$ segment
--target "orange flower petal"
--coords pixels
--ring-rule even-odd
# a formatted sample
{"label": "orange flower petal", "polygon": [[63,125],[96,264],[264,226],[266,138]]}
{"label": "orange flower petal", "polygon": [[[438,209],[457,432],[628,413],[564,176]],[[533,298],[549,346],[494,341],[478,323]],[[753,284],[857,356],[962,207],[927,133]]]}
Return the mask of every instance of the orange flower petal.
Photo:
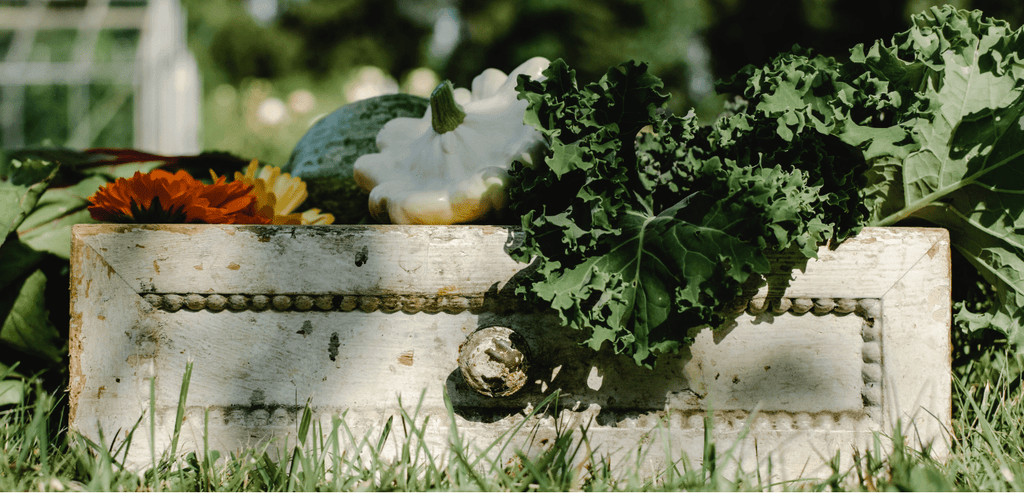
{"label": "orange flower petal", "polygon": [[152,221],[167,222],[237,224],[269,224],[270,220],[256,213],[256,197],[250,193],[252,188],[242,183],[223,183],[227,179],[222,177],[214,185],[204,185],[182,169],[174,174],[158,169],[146,174],[137,171],[130,179],[120,179],[101,188],[89,198],[91,203],[89,210],[92,217],[98,221],[127,222]]}

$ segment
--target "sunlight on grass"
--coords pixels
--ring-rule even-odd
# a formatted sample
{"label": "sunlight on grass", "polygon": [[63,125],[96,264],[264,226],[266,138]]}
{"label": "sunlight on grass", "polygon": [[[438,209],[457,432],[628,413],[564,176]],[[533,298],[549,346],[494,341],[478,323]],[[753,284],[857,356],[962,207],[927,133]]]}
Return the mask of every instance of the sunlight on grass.
{"label": "sunlight on grass", "polygon": [[[418,417],[422,400],[410,409],[406,405],[375,434],[355,436],[342,416],[333,416],[328,426],[315,419],[308,402],[298,424],[297,443],[273,442],[256,448],[226,453],[210,449],[205,439],[201,450],[183,453],[177,449],[192,367],[186,366],[171,446],[163,456],[152,456],[152,465],[141,473],[121,467],[135,435],[151,431],[144,415],[132,430],[115,430],[115,436],[125,436],[119,448],[109,449],[67,430],[64,400],[46,392],[39,381],[26,382],[34,389],[29,403],[0,407],[0,490],[254,491],[427,490],[584,490],[588,491],[673,490],[886,490],[1024,490],[1024,410],[1021,406],[1021,357],[992,351],[987,361],[965,368],[954,382],[955,415],[951,458],[944,464],[929,457],[929,450],[908,449],[903,438],[877,435],[871,448],[853,453],[853,467],[841,471],[837,454],[833,459],[831,476],[771,485],[755,471],[724,474],[718,466],[728,462],[734,444],[717,444],[707,439],[703,459],[698,467],[681,457],[653,476],[638,475],[644,449],[632,459],[615,464],[608,455],[592,452],[585,427],[557,430],[556,438],[540,450],[513,449],[513,437],[538,432],[522,422],[482,449],[466,443],[456,426],[452,403],[447,400],[450,449],[428,450],[425,432],[429,417]],[[529,417],[557,406],[557,392],[538,404]],[[710,437],[713,420],[705,419],[706,437]],[[107,430],[100,443],[115,443]],[[399,445],[394,454],[384,449],[395,442]]]}

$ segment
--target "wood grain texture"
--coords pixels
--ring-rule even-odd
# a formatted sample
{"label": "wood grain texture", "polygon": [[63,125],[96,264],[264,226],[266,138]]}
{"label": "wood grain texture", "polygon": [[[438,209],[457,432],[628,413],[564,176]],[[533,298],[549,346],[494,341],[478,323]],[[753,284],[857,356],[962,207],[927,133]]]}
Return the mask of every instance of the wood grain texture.
{"label": "wood grain texture", "polygon": [[[274,439],[294,439],[296,422],[307,399],[327,433],[339,413],[356,434],[378,430],[400,405],[431,420],[425,437],[439,454],[446,450],[449,433],[443,395],[450,397],[459,431],[482,446],[523,420],[524,414],[557,388],[561,393],[557,413],[536,417],[537,435],[519,442],[540,444],[556,427],[590,423],[591,442],[623,459],[640,443],[669,438],[675,453],[698,459],[703,450],[703,415],[713,409],[716,437],[730,444],[748,423],[753,431],[739,445],[738,461],[749,470],[771,458],[777,478],[820,472],[831,450],[867,447],[873,431],[893,431],[897,419],[918,429],[912,439],[941,441],[950,421],[950,291],[948,234],[940,229],[870,228],[834,249],[824,248],[799,271],[776,273],[748,305],[721,328],[700,330],[695,345],[680,354],[661,358],[654,370],[643,370],[606,347],[598,353],[580,345],[584,335],[561,327],[555,314],[528,310],[417,310],[338,308],[345,299],[397,296],[428,299],[483,296],[504,290],[525,267],[505,253],[520,233],[497,227],[309,227],[76,225],[72,253],[72,427],[93,439],[129,429],[153,404],[157,430],[155,440],[137,434],[129,459],[138,467],[149,462],[149,446],[162,450],[168,446],[186,361],[195,361],[181,446],[187,450],[201,444],[205,413],[209,413],[210,446],[225,451]],[[471,332],[494,325],[514,328],[530,348],[530,380],[520,393],[492,399],[471,391],[457,369],[458,348]],[[157,309],[144,298],[155,293],[289,295],[288,310]],[[655,469],[666,459],[657,445],[644,463]],[[316,296],[336,295],[327,310],[315,307]],[[156,402],[149,402],[150,377],[154,377]],[[304,309],[293,307],[301,295]]]}
{"label": "wood grain texture", "polygon": [[99,225],[80,225],[78,231],[83,242],[102,255],[131,287],[141,293],[152,293],[355,294],[376,295],[394,293],[439,295],[451,294],[484,293],[501,281],[507,280],[525,266],[505,255],[506,245],[514,241],[514,234],[505,228],[484,226],[461,229],[439,226],[312,226],[298,227],[195,225]]}

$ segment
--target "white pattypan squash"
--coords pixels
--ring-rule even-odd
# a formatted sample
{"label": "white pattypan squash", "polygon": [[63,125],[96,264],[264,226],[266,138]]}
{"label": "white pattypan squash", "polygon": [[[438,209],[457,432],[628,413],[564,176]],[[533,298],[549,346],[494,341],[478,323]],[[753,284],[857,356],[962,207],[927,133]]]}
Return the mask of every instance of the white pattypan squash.
{"label": "white pattypan squash", "polygon": [[354,164],[354,179],[359,186],[370,193],[369,210],[378,221],[399,224],[454,224],[472,221],[507,206],[508,167],[516,159],[532,164],[541,160],[547,144],[542,135],[531,126],[523,123],[527,102],[517,98],[517,76],[524,74],[539,80],[550,62],[538,56],[525,62],[508,75],[497,69],[488,69],[473,79],[471,89],[453,89],[450,82],[445,81],[432,93],[430,106],[422,118],[396,118],[386,123],[377,136],[376,143],[380,153],[361,155]]}

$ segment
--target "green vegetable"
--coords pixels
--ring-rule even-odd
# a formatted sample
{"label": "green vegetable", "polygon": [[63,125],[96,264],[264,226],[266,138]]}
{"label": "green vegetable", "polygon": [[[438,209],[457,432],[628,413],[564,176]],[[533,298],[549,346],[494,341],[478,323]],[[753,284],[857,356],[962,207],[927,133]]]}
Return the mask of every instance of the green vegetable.
{"label": "green vegetable", "polygon": [[[651,365],[658,353],[674,351],[690,342],[688,329],[719,323],[722,306],[769,268],[763,252],[787,250],[810,257],[824,239],[842,240],[863,225],[936,225],[950,229],[953,247],[992,285],[995,300],[980,313],[961,303],[957,319],[971,330],[992,329],[1024,344],[1024,116],[1024,37],[1005,23],[946,6],[914,17],[912,29],[870,47],[856,46],[846,64],[796,48],[762,67],[747,67],[717,88],[741,96],[714,124],[700,128],[692,117],[660,117],[658,109],[666,100],[658,80],[633,62],[612,69],[601,81],[580,87],[563,61],[553,62],[543,82],[521,81],[520,96],[530,102],[525,118],[551,141],[545,166],[514,166],[519,185],[512,190],[513,209],[521,214],[527,242],[513,254],[524,261],[536,256],[537,275],[519,291],[552,304],[567,325],[590,332],[589,344],[596,348],[606,341],[641,364]],[[654,132],[636,134],[645,125]]]}
{"label": "green vegetable", "polygon": [[[544,166],[517,165],[512,169],[520,184],[511,193],[513,211],[521,214],[526,242],[512,254],[525,262],[536,255],[538,268],[529,285],[519,291],[552,304],[568,326],[590,332],[589,345],[597,350],[607,340],[617,352],[631,355],[638,364],[651,366],[659,353],[672,352],[692,342],[689,328],[721,324],[724,305],[742,294],[744,284],[770,269],[766,251],[795,251],[813,257],[820,242],[850,235],[863,213],[853,178],[866,166],[860,156],[837,138],[813,131],[779,135],[774,123],[743,112],[727,115],[710,128],[699,128],[692,113],[683,118],[660,116],[658,110],[667,99],[660,80],[648,73],[645,64],[626,63],[612,69],[599,82],[578,87],[574,73],[559,59],[545,72],[546,81],[520,81],[520,96],[530,102],[525,117],[550,139],[551,150]],[[648,124],[654,132],[638,134]]]}
{"label": "green vegetable", "polygon": [[994,329],[1019,344],[1024,343],[1024,184],[1024,44],[1022,30],[1012,30],[1006,22],[982,18],[982,14],[943,7],[914,17],[914,26],[888,43],[878,42],[869,49],[855,48],[853,60],[876,85],[886,85],[906,103],[893,112],[894,125],[909,129],[908,139],[887,149],[903,160],[888,160],[876,165],[875,175],[886,175],[888,192],[873,202],[873,224],[885,226],[920,220],[949,229],[953,248],[967,259],[993,287],[996,298],[986,312],[974,313],[962,305],[956,318],[971,330]]}
{"label": "green vegetable", "polygon": [[308,197],[305,204],[335,215],[335,224],[354,224],[366,222],[369,218],[367,207],[367,194],[353,181],[353,165],[357,158],[365,154],[378,152],[375,138],[386,122],[399,117],[421,117],[430,103],[425,98],[406,94],[392,94],[365,99],[345,105],[319,120],[298,142],[282,171],[303,179],[307,186]]}

